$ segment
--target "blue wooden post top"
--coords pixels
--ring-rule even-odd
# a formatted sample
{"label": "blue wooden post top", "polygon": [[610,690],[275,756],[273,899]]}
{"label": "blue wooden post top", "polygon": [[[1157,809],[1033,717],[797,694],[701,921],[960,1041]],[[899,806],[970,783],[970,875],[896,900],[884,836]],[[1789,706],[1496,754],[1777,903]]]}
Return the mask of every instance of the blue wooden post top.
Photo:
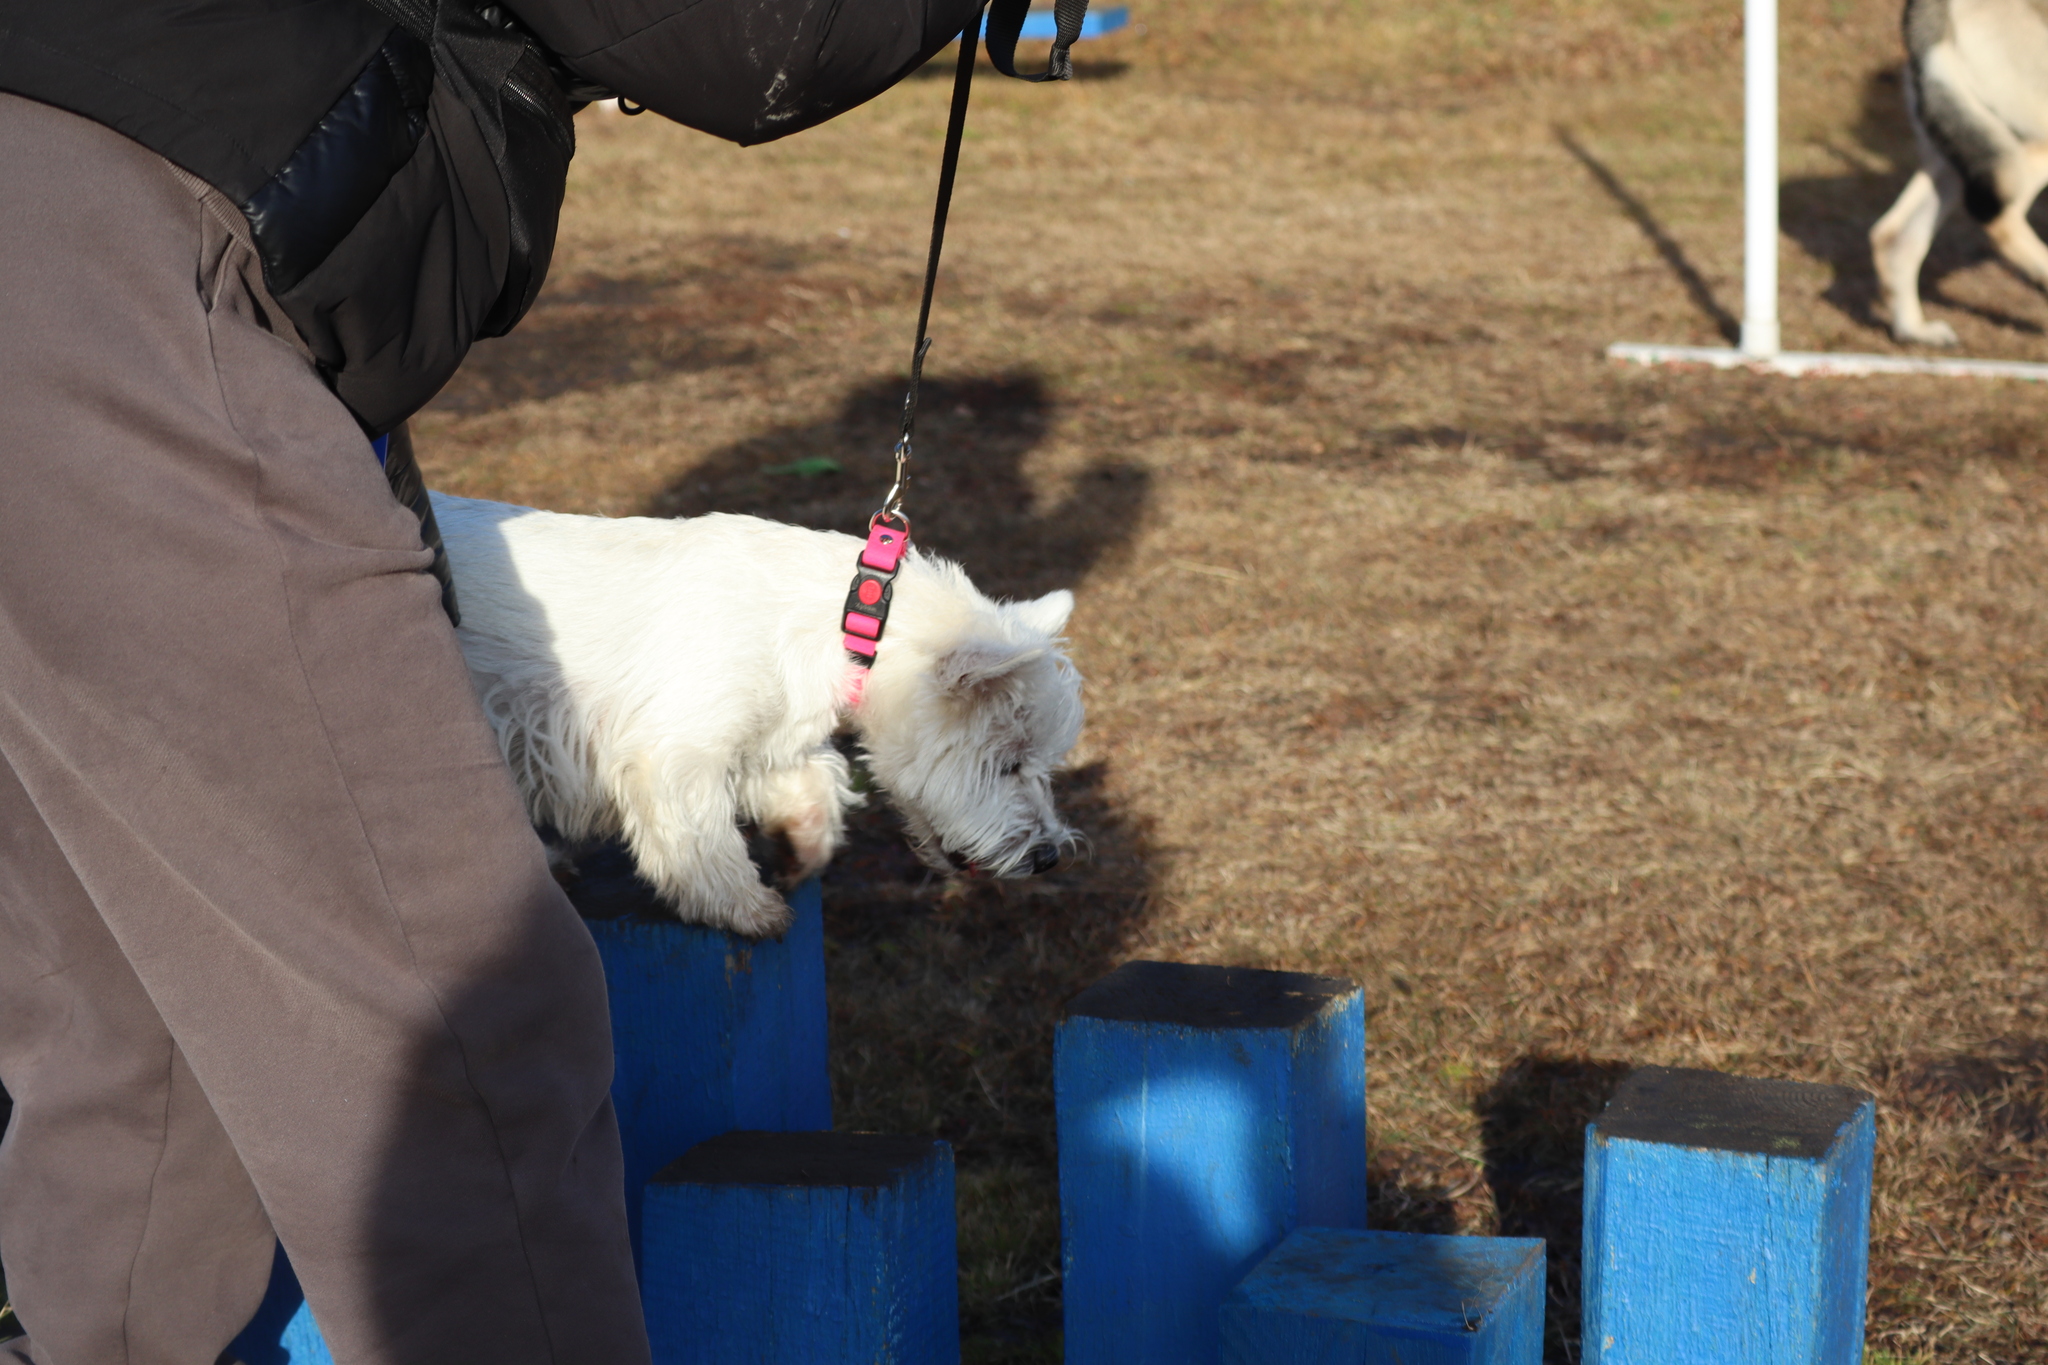
{"label": "blue wooden post top", "polygon": [[1853,1088],[1654,1066],[1633,1073],[1588,1130],[1585,1195],[1583,1359],[1591,1365],[1856,1365],[1862,1354],[1875,1124],[1873,1097]]}
{"label": "blue wooden post top", "polygon": [[1072,1001],[1055,1035],[1055,1074],[1061,1201],[1067,1365],[1209,1365],[1217,1359],[1216,1317],[1223,1296],[1291,1230],[1299,1226],[1363,1227],[1366,1213],[1365,1030],[1363,993],[1349,980],[1298,973],[1142,961],[1125,964]]}
{"label": "blue wooden post top", "polygon": [[1749,1154],[1814,1159],[1825,1157],[1846,1126],[1875,1099],[1868,1093],[1844,1086],[1734,1076],[1709,1070],[1646,1066],[1631,1073],[1590,1126],[1589,1137],[1596,1141],[1616,1139]]}
{"label": "blue wooden post top", "polygon": [[1546,1248],[1541,1239],[1467,1237],[1302,1227],[1291,1234],[1225,1298],[1220,1321],[1223,1365],[1383,1365],[1541,1365]]}
{"label": "blue wooden post top", "polygon": [[950,1145],[930,1137],[865,1133],[734,1131],[702,1142],[658,1173],[652,1183],[664,1187],[690,1184],[771,1187],[789,1189],[817,1188],[878,1189],[897,1186],[924,1167],[950,1164]]}
{"label": "blue wooden post top", "polygon": [[953,1170],[950,1146],[930,1138],[860,1134],[735,1132],[706,1141],[659,1173],[645,1193],[643,1299],[655,1365],[957,1365],[960,1359]]}
{"label": "blue wooden post top", "polygon": [[1121,966],[1077,996],[1066,1009],[1067,1017],[1202,1029],[1295,1029],[1359,993],[1355,984],[1345,978],[1258,969],[1136,960]]}

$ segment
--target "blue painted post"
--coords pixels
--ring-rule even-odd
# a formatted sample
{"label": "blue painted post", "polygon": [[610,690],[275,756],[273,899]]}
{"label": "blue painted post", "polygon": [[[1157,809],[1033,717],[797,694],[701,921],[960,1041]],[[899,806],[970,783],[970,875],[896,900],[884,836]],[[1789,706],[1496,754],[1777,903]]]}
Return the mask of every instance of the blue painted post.
{"label": "blue painted post", "polygon": [[1590,1365],[1855,1365],[1862,1357],[1874,1137],[1874,1099],[1856,1089],[1652,1066],[1634,1072],[1588,1129],[1584,1199],[1583,1358]]}
{"label": "blue painted post", "polygon": [[1125,964],[1072,1001],[1056,1033],[1055,1066],[1065,1310],[1065,1358],[1069,1365],[1214,1365],[1218,1308],[1227,1292],[1295,1226],[1363,1227],[1366,1220],[1365,1026],[1363,992],[1348,980],[1303,974],[1140,961]]}
{"label": "blue painted post", "polygon": [[637,913],[587,921],[603,961],[611,1007],[615,1068],[612,1093],[621,1128],[628,1206],[636,1256],[641,1252],[641,1190],[655,1173],[705,1139],[734,1129],[823,1130],[831,1126],[820,887],[813,879],[790,894],[796,921],[782,940],[755,942],[701,926],[683,924],[651,902]]}
{"label": "blue painted post", "polygon": [[1386,1365],[1539,1365],[1542,1361],[1546,1255],[1542,1239],[1471,1237],[1302,1227],[1291,1234],[1226,1297],[1219,1320],[1222,1365]]}
{"label": "blue painted post", "polygon": [[949,1144],[929,1138],[832,1133],[730,1133],[702,1144],[659,1174],[646,1190],[643,1299],[655,1365],[956,1365],[960,1357],[953,1163]]}
{"label": "blue painted post", "polygon": [[[737,1128],[828,1129],[831,1125],[820,884],[813,878],[788,896],[796,921],[781,941],[757,942],[677,921],[626,868],[616,875],[597,874],[575,897],[598,947],[606,975],[616,1056],[612,1093],[621,1128],[629,1219],[636,1259],[640,1256],[641,1189],[655,1172],[707,1137]],[[264,1305],[235,1346],[245,1365],[331,1365],[331,1358],[281,1248]]]}
{"label": "blue painted post", "polygon": [[294,1272],[280,1245],[275,1254],[272,1278],[264,1299],[251,1322],[229,1347],[228,1356],[243,1365],[333,1365],[333,1360],[314,1321]]}

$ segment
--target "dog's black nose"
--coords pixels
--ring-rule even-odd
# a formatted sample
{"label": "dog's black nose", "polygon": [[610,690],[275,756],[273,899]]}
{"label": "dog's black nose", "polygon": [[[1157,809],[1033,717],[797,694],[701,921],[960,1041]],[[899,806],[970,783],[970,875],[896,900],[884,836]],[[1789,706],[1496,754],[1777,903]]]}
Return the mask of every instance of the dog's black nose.
{"label": "dog's black nose", "polygon": [[1057,846],[1049,844],[1035,846],[1030,853],[1030,870],[1033,875],[1041,874],[1050,871],[1059,864],[1061,855]]}

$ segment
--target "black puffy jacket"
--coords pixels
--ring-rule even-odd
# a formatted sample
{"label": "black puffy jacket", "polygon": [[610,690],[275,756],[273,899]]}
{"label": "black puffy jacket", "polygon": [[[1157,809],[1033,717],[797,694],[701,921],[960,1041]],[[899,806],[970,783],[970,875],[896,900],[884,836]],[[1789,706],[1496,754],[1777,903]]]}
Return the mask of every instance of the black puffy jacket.
{"label": "black puffy jacket", "polygon": [[440,390],[475,339],[508,331],[530,304],[546,273],[573,136],[566,88],[594,83],[686,124],[749,145],[811,127],[882,92],[954,38],[977,10],[976,0],[511,0],[509,15],[483,0],[384,0],[421,21],[403,26],[367,0],[0,0],[0,89],[67,109],[112,127],[222,190],[248,217],[270,292],[306,340],[329,383],[372,436],[391,430]]}

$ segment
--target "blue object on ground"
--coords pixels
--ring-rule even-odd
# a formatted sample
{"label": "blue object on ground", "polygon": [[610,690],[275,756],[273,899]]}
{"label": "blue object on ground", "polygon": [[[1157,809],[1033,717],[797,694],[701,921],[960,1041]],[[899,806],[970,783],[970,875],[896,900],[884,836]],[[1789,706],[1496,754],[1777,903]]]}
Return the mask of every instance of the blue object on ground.
{"label": "blue object on ground", "polygon": [[795,922],[781,940],[752,941],[706,927],[681,923],[659,905],[619,918],[585,919],[602,957],[610,1000],[615,1063],[612,1093],[622,1136],[628,1209],[637,1259],[640,1252],[641,1191],[656,1172],[708,1138],[736,1129],[793,1131],[831,1128],[820,884],[814,878],[790,893]]}
{"label": "blue object on ground", "polygon": [[[1085,16],[1079,37],[1084,40],[1098,38],[1127,27],[1129,22],[1128,7],[1119,6],[1104,10],[1092,10]],[[1057,37],[1056,12],[1049,10],[1029,10],[1022,25],[1019,36],[1024,39],[1049,41]]]}
{"label": "blue object on ground", "polygon": [[[626,1196],[636,1261],[640,1254],[641,1191],[651,1175],[701,1141],[734,1128],[827,1129],[831,1124],[820,883],[812,878],[789,894],[796,921],[782,940],[758,942],[678,921],[632,881],[629,868],[578,899],[581,909],[601,908],[615,917],[586,920],[604,962],[616,1058],[612,1092],[625,1156]],[[232,1350],[245,1365],[333,1365],[298,1282],[280,1247],[265,1301]]]}
{"label": "blue object on ground", "polygon": [[228,1354],[242,1365],[333,1365],[333,1359],[307,1306],[302,1289],[280,1245],[275,1254],[272,1279],[266,1294],[253,1319],[229,1347]]}
{"label": "blue object on ground", "polygon": [[702,1144],[657,1175],[645,1192],[643,1297],[655,1365],[957,1365],[960,1359],[953,1161],[949,1144],[930,1138],[862,1134],[734,1132]]}
{"label": "blue object on ground", "polygon": [[1542,1358],[1546,1254],[1542,1239],[1452,1236],[1302,1227],[1291,1234],[1226,1297],[1220,1317],[1222,1365],[1468,1365],[1540,1365]]}
{"label": "blue object on ground", "polygon": [[1588,1130],[1584,1189],[1583,1358],[1587,1365],[1853,1365],[1862,1358],[1874,1136],[1874,1100],[1848,1087],[1735,1077],[1709,1071],[1646,1067],[1632,1074]]}
{"label": "blue object on ground", "polygon": [[1225,1294],[1296,1226],[1363,1227],[1366,1220],[1365,1020],[1363,991],[1339,977],[1135,961],[1119,968],[1073,1001],[1058,1028],[1054,1050],[1067,1365],[1210,1365],[1217,1360],[1217,1314]]}

